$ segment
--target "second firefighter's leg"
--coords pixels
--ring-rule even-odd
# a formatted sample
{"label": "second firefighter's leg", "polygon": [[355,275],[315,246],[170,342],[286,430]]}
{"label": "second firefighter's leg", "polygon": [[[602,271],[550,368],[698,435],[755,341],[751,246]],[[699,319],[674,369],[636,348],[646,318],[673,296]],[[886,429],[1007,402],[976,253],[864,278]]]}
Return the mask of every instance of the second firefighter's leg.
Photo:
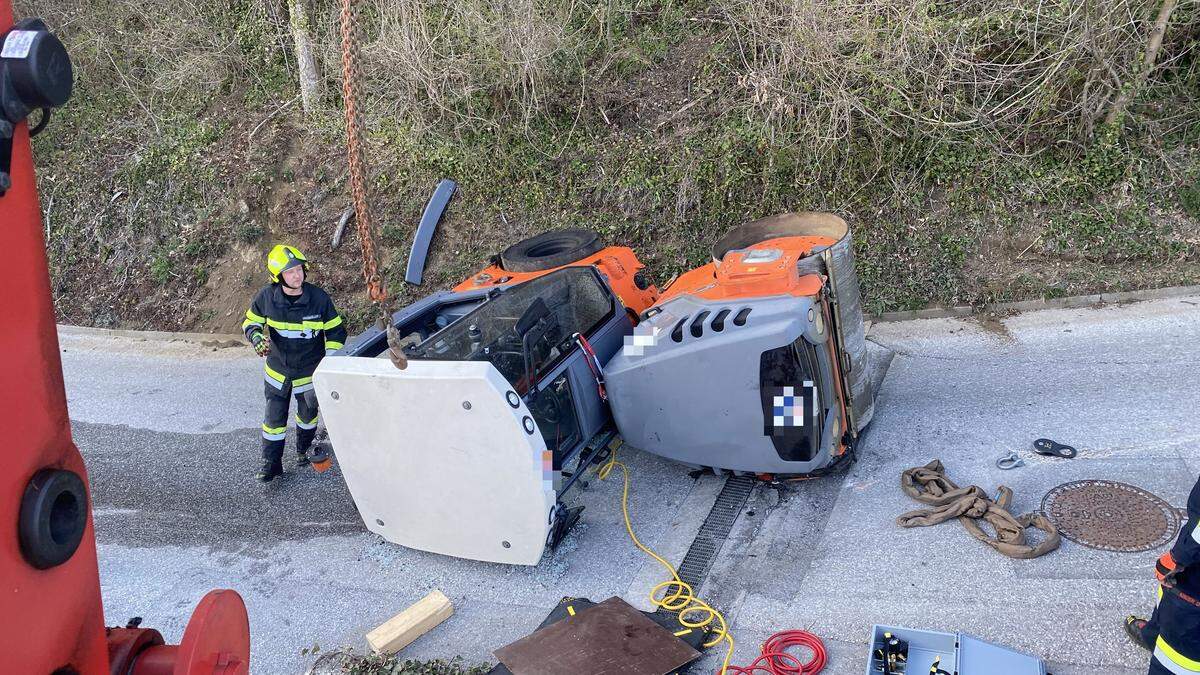
{"label": "second firefighter's leg", "polygon": [[1159,606],[1157,603],[1150,618],[1141,631],[1142,638],[1147,645],[1151,645],[1148,648],[1152,649],[1158,638],[1160,630],[1159,625],[1159,617],[1160,611]]}
{"label": "second firefighter's leg", "polygon": [[[1149,671],[1150,675],[1200,675],[1200,608],[1168,591],[1160,597],[1157,617],[1160,633],[1153,647],[1153,655]],[[1180,575],[1179,585],[1194,594],[1193,587]]]}
{"label": "second firefighter's leg", "polygon": [[[1156,604],[1153,613],[1149,619],[1143,620],[1135,616],[1131,616],[1126,619],[1125,628],[1128,635],[1136,643],[1146,649],[1153,651],[1160,632],[1159,621],[1161,598],[1163,594],[1161,585],[1158,594],[1159,600]],[[1156,575],[1160,583],[1177,567],[1172,552],[1168,551],[1161,556],[1156,563]]]}
{"label": "second firefighter's leg", "polygon": [[1126,618],[1124,626],[1127,635],[1138,645],[1145,649],[1153,651],[1156,642],[1159,636],[1159,606],[1157,603],[1150,619],[1145,619],[1132,615]]}
{"label": "second firefighter's leg", "polygon": [[265,383],[266,409],[262,431],[262,445],[263,465],[257,477],[266,483],[282,473],[282,457],[285,441],[290,390],[286,384],[278,387]]}
{"label": "second firefighter's leg", "polygon": [[318,420],[318,406],[315,393],[310,384],[307,390],[295,391],[296,405],[297,445],[297,465],[307,464],[309,460],[307,453],[312,443],[316,433]]}

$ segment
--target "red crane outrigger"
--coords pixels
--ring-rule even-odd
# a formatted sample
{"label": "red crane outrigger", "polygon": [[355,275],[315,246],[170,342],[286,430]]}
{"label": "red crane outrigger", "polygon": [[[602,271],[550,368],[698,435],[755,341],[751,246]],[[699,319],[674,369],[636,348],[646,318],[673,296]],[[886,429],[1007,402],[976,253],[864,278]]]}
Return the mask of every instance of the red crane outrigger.
{"label": "red crane outrigger", "polygon": [[249,672],[249,627],[245,604],[234,590],[209,591],[194,611],[179,645],[166,645],[157,630],[136,627],[105,628],[86,468],[71,436],[30,143],[28,112],[41,108],[44,123],[50,109],[65,102],[71,87],[71,64],[61,44],[37,19],[13,24],[11,0],[0,0],[0,250],[6,255],[0,269],[0,289],[8,306],[6,328],[0,332],[0,406],[12,432],[5,447],[5,468],[0,474],[0,652],[3,672],[158,675],[240,674]]}

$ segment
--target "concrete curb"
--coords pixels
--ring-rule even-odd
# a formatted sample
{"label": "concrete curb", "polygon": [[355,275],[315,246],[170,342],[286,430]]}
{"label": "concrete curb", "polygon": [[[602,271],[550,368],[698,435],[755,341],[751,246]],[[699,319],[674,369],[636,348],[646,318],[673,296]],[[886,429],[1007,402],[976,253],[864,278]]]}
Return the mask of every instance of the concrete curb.
{"label": "concrete curb", "polygon": [[[1200,296],[1200,286],[1183,286],[1046,299],[1039,299],[989,305],[983,307],[955,306],[946,308],[938,307],[917,310],[890,312],[865,317],[868,322],[893,322],[926,319],[964,317],[983,312],[1020,312],[1047,309],[1062,309],[1193,296]],[[151,340],[184,341],[195,342],[232,341],[245,342],[242,334],[219,334],[111,329],[57,324],[60,335],[68,335],[133,338]]]}
{"label": "concrete curb", "polygon": [[959,306],[944,308],[939,307],[908,311],[888,312],[867,318],[874,322],[893,322],[922,319],[965,317],[984,312],[1021,312],[1046,309],[1066,309],[1192,296],[1200,296],[1200,286],[1182,286],[1089,295],[999,303],[981,307]]}
{"label": "concrete curb", "polygon": [[250,345],[242,334],[195,333],[185,332],[147,331],[97,328],[92,327],[57,324],[58,335],[124,338],[133,338],[147,340],[180,341],[204,343],[234,341],[245,344],[248,349]]}

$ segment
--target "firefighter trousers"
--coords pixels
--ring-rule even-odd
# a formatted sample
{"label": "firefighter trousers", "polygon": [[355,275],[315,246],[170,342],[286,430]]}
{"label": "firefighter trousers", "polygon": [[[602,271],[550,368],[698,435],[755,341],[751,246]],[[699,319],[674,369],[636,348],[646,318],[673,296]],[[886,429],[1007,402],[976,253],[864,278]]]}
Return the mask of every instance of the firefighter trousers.
{"label": "firefighter trousers", "polygon": [[1169,591],[1164,592],[1160,586],[1158,604],[1151,618],[1147,623],[1142,635],[1151,646],[1153,652],[1148,675],[1200,675],[1200,608],[1188,602]]}
{"label": "firefighter trousers", "polygon": [[296,385],[301,380],[265,383],[266,408],[262,430],[262,450],[264,462],[271,464],[276,471],[280,471],[285,443],[288,416],[291,399],[296,398],[296,447],[299,454],[307,451],[315,437],[318,419],[318,406],[316,397],[311,385],[311,378],[302,378],[307,386]]}

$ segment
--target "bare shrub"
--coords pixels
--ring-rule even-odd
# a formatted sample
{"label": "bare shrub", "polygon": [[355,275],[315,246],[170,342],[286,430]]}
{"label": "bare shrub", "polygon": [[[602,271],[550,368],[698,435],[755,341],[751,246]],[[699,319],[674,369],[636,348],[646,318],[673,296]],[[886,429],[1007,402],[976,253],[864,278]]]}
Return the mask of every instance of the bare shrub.
{"label": "bare shrub", "polygon": [[246,33],[285,31],[287,25],[273,26],[282,22],[271,2],[234,2],[239,12],[233,13],[231,7],[194,0],[177,0],[167,4],[154,0],[124,0],[116,3],[28,0],[17,7],[23,14],[43,16],[67,43],[84,87],[102,82],[136,103],[136,108],[129,111],[133,124],[144,115],[157,127],[179,107],[180,101],[210,101],[219,94],[222,87],[234,82],[254,87],[265,75],[262,61],[248,46],[264,38]]}
{"label": "bare shrub", "polygon": [[[439,3],[385,0],[375,0],[363,14],[366,32],[362,50],[365,63],[365,83],[372,117],[399,117],[415,122],[449,122],[455,125],[502,122],[510,118],[526,122],[545,108],[552,89],[579,68],[576,54],[590,10],[574,2],[554,2],[534,0],[450,0]],[[330,6],[323,28],[326,64],[340,64],[335,8]]]}
{"label": "bare shrub", "polygon": [[817,149],[829,148],[857,134],[903,138],[916,134],[936,137],[980,130],[1003,147],[1019,147],[1050,133],[1059,139],[1080,140],[1088,136],[1111,100],[1137,66],[1137,55],[1145,46],[1146,24],[1154,18],[1154,5],[1138,1],[1079,2],[1075,0],[1039,0],[936,2],[932,0],[722,0],[721,6],[734,29],[742,63],[738,81],[754,114],[778,130],[785,129]]}

